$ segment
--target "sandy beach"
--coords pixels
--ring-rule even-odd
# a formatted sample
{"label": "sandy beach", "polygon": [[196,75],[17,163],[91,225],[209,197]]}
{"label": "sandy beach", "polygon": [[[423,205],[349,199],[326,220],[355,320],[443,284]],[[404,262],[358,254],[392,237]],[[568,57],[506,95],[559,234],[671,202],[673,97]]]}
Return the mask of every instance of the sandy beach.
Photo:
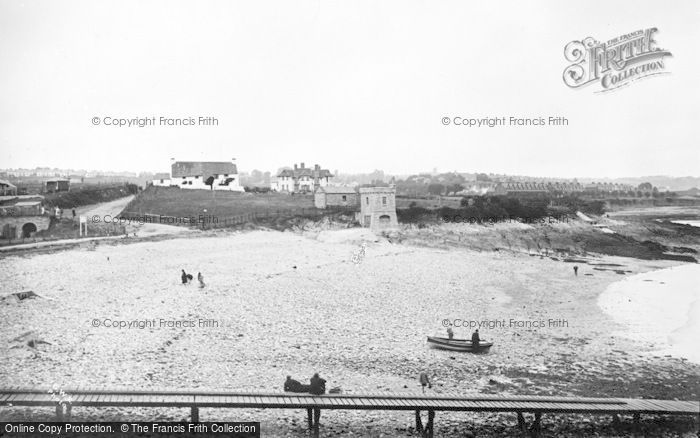
{"label": "sandy beach", "polygon": [[[628,336],[628,322],[612,318],[599,306],[599,296],[627,277],[582,263],[576,277],[569,262],[508,251],[489,252],[421,247],[391,243],[359,229],[307,235],[269,231],[204,233],[200,236],[125,244],[100,243],[94,250],[76,248],[50,253],[3,256],[0,280],[7,293],[32,290],[41,298],[0,304],[2,331],[0,377],[4,385],[22,385],[163,388],[167,387],[230,390],[281,391],[286,375],[305,381],[316,371],[345,392],[419,392],[418,374],[425,370],[432,377],[435,392],[640,397],[698,399],[700,366],[673,354],[647,354],[658,346],[645,337]],[[321,419],[323,433],[364,436],[405,436],[411,433],[412,413],[330,412]],[[264,436],[305,436],[304,412],[203,409],[201,420],[236,419],[263,422]],[[515,415],[466,415],[439,413],[436,425],[437,436],[463,436],[465,429],[483,436],[511,436],[515,422]],[[425,336],[444,333],[446,321],[454,324],[457,337],[469,336],[471,329],[458,327],[470,321],[485,322],[494,328],[481,328],[482,338],[496,343],[488,355],[458,354],[427,349]],[[74,419],[183,420],[189,415],[183,409],[73,409]],[[635,275],[689,266],[675,261],[646,261],[617,257],[599,257],[595,263],[615,265]],[[0,419],[52,419],[52,409],[2,407]],[[545,420],[545,428],[558,424],[570,434],[584,433],[594,427],[592,421],[559,420],[551,416]],[[34,349],[10,340],[31,329],[47,342]],[[180,284],[180,270],[203,274],[207,287]],[[357,265],[350,260],[363,241],[368,242],[365,258]],[[114,327],[131,322],[132,327]]]}

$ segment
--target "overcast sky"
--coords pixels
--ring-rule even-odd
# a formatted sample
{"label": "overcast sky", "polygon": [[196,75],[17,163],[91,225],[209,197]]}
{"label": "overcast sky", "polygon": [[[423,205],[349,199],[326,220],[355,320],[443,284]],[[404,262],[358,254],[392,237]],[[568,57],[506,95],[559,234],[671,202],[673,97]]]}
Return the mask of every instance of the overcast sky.
{"label": "overcast sky", "polygon": [[[272,170],[301,161],[347,172],[368,172],[378,168],[397,175],[434,169],[567,177],[573,176],[612,177],[644,175],[700,176],[700,55],[700,1],[674,1],[672,7],[660,1],[523,2],[519,1],[240,1],[0,1],[0,168],[44,166],[79,169],[168,171],[170,159],[219,160],[235,157],[241,170]],[[656,44],[674,54],[664,60],[669,74],[648,78],[614,92],[596,94],[594,88],[570,89],[561,80],[567,63],[562,51],[568,42],[590,36],[602,41],[648,27],[657,27]],[[441,124],[442,117],[567,116],[569,127],[518,127],[472,128]],[[104,126],[103,118],[162,117],[178,118],[214,116],[219,126],[143,127]],[[92,124],[93,116],[101,119],[99,127]]]}

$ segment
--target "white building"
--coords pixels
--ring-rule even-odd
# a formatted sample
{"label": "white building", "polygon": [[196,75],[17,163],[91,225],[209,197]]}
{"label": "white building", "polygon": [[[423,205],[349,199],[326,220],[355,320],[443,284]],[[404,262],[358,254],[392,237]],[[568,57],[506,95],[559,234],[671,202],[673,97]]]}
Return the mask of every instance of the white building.
{"label": "white building", "polygon": [[236,164],[232,162],[207,162],[179,161],[172,164],[170,179],[163,179],[153,180],[153,186],[174,186],[187,189],[222,190],[243,192],[245,190],[240,185],[239,177]]}
{"label": "white building", "polygon": [[271,182],[271,190],[276,191],[290,193],[311,193],[320,187],[326,187],[329,183],[329,179],[333,177],[328,169],[323,169],[317,164],[312,168],[306,168],[303,162],[300,165],[294,164],[294,169],[284,169],[278,174],[275,183]]}

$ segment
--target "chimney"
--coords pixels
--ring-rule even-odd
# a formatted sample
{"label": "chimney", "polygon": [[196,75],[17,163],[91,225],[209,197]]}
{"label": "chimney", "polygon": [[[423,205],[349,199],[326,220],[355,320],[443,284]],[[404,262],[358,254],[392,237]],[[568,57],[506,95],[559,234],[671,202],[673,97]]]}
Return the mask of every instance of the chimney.
{"label": "chimney", "polygon": [[320,170],[320,166],[317,164],[315,164],[314,168],[316,171]]}
{"label": "chimney", "polygon": [[296,162],[294,165],[294,170],[297,170],[298,168]]}
{"label": "chimney", "polygon": [[305,165],[302,161],[300,164],[300,168],[303,169],[305,168]]}

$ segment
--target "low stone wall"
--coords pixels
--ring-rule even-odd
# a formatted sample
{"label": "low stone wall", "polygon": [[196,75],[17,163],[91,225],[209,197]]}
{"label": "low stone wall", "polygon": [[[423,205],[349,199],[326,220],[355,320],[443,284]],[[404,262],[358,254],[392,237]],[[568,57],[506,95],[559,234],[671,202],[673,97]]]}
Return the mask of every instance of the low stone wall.
{"label": "low stone wall", "polygon": [[23,237],[31,237],[33,233],[43,230],[48,230],[50,223],[50,216],[6,216],[4,217],[0,217],[0,234],[2,238],[9,239],[19,239]]}

